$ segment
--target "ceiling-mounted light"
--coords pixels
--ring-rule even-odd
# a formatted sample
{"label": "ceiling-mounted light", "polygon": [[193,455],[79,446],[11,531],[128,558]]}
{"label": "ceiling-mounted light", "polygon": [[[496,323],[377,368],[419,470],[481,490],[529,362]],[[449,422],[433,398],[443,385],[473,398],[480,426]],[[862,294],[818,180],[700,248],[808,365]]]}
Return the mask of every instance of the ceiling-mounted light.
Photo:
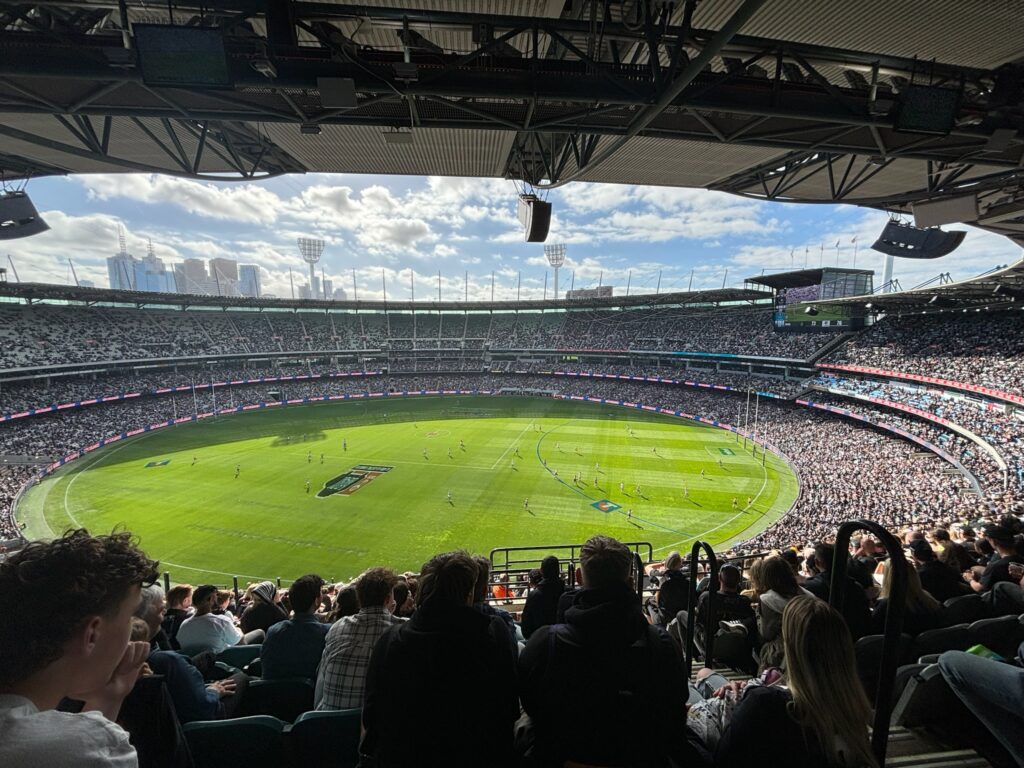
{"label": "ceiling-mounted light", "polygon": [[0,240],[18,239],[42,233],[50,228],[39,215],[27,193],[22,190],[0,193]]}

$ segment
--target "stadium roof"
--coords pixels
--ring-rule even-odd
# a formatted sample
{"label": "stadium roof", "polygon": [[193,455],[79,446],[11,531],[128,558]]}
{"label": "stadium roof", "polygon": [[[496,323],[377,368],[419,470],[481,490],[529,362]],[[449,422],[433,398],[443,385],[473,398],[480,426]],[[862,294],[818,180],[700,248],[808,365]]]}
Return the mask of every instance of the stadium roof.
{"label": "stadium roof", "polygon": [[966,280],[887,294],[880,293],[807,303],[828,306],[842,305],[872,312],[927,311],[937,311],[947,309],[991,309],[1017,307],[1024,308],[1024,259],[1014,264]]}
{"label": "stadium roof", "polygon": [[[824,4],[810,0],[687,0],[674,3],[564,0],[368,0],[362,4],[236,0],[29,0],[0,7],[0,169],[6,178],[72,173],[159,172],[206,179],[241,179],[310,171],[506,177],[540,185],[575,180],[707,188],[763,199],[847,203],[905,211],[917,200],[977,193],[981,225],[1024,241],[1024,108],[1021,103],[1024,0],[863,0]],[[160,70],[160,35],[146,39],[143,24],[177,24],[176,35],[218,30],[206,43],[208,57],[176,56],[171,69]]]}
{"label": "stadium roof", "polygon": [[784,272],[747,278],[745,282],[763,285],[776,290],[817,285],[822,284],[826,274],[833,275],[874,275],[874,270],[863,270],[840,268],[816,268]]}
{"label": "stadium roof", "polygon": [[224,309],[329,310],[446,311],[525,311],[571,309],[599,309],[698,306],[763,301],[771,299],[769,292],[742,288],[730,288],[658,294],[641,294],[574,300],[466,301],[342,301],[173,294],[29,283],[0,283],[0,309],[4,306],[3,298],[18,299],[34,303],[126,304],[141,307],[166,307],[171,308],[214,307]]}

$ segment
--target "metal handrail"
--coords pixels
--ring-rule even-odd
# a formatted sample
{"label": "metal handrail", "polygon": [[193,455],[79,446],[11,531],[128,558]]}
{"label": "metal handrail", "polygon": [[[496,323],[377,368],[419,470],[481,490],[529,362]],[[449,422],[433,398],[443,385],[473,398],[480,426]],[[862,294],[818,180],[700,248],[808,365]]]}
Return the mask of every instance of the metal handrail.
{"label": "metal handrail", "polygon": [[[685,650],[685,668],[687,680],[691,675],[695,648],[694,639],[696,620],[697,587],[698,565],[700,550],[703,549],[707,557],[709,581],[707,604],[707,615],[709,623],[714,617],[715,598],[718,590],[718,566],[716,556],[711,545],[704,541],[696,541],[692,546],[690,558],[690,582],[688,586],[687,617],[688,615]],[[714,638],[715,630],[711,627],[705,627],[705,646],[704,657],[706,666],[713,662]]]}
{"label": "metal handrail", "polygon": [[867,531],[883,544],[889,556],[888,568],[894,568],[887,608],[882,655],[877,688],[875,693],[872,748],[880,765],[885,765],[892,705],[892,694],[899,660],[900,641],[906,608],[906,598],[908,587],[907,563],[902,547],[897,539],[879,524],[864,520],[848,521],[840,526],[837,532],[829,595],[830,605],[841,613],[844,604],[850,538],[855,531]]}

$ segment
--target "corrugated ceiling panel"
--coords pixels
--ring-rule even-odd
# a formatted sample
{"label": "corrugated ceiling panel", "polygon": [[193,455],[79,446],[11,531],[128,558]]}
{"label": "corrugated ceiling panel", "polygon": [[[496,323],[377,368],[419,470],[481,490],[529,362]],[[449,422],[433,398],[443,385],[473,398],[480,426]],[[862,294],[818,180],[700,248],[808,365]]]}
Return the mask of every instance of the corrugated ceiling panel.
{"label": "corrugated ceiling panel", "polygon": [[418,128],[414,130],[412,145],[385,144],[381,128],[365,126],[345,126],[327,125],[320,136],[302,135],[295,125],[264,124],[263,129],[275,143],[312,170],[328,172],[372,173],[493,177],[502,174],[516,133],[509,131],[488,131]]}
{"label": "corrugated ceiling panel", "polygon": [[[858,0],[854,2],[826,2],[822,0],[787,0],[766,3],[742,29],[743,34],[842,48],[883,53],[978,67],[993,67],[1024,56],[1024,0]],[[697,5],[693,23],[698,28],[719,29],[740,5],[743,0],[707,0]]]}
{"label": "corrugated ceiling panel", "polygon": [[[646,137],[639,137],[633,139],[607,161],[583,176],[583,180],[619,183],[642,183],[663,186],[701,187],[751,166],[764,162],[779,155],[778,149],[715,144]],[[605,137],[599,145],[596,154],[600,153],[611,139]]]}

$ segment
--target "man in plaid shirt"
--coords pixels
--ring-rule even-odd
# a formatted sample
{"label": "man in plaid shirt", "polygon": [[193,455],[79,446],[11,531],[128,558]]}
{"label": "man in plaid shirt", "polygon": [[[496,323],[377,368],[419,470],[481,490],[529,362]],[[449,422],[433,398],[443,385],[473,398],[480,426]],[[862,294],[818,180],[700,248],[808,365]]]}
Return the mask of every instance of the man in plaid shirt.
{"label": "man in plaid shirt", "polygon": [[363,704],[366,675],[372,650],[379,637],[391,626],[406,620],[391,615],[395,605],[393,591],[398,581],[396,574],[385,567],[370,568],[355,584],[360,606],[358,614],[344,617],[334,624],[327,634],[317,680],[317,710],[331,710],[361,708]]}

